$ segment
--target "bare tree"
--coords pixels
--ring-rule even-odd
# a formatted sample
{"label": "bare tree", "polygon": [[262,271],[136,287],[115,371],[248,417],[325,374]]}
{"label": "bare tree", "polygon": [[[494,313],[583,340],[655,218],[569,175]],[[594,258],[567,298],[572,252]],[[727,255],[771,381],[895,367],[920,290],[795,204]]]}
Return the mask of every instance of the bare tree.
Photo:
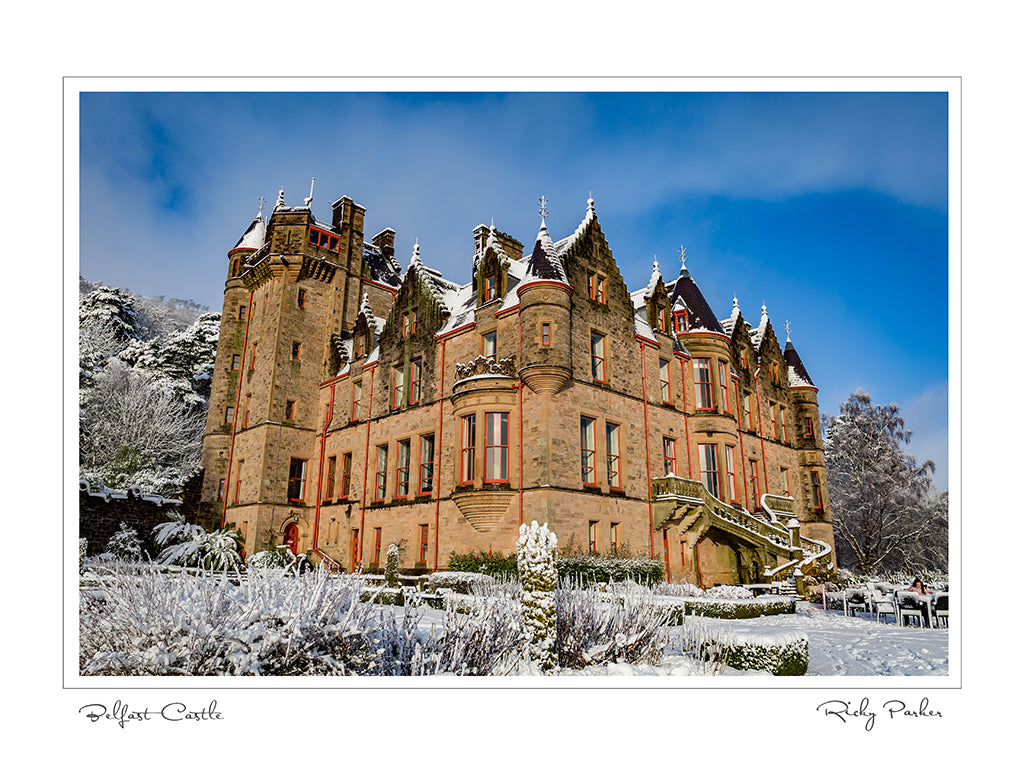
{"label": "bare tree", "polygon": [[933,492],[932,477],[935,463],[930,460],[920,464],[902,447],[910,441],[911,433],[906,429],[897,404],[873,405],[869,394],[858,389],[840,408],[840,414],[834,417],[825,416],[825,459],[838,556],[841,565],[854,568],[864,574],[888,570],[920,570],[946,567],[948,555],[948,517],[945,497]]}

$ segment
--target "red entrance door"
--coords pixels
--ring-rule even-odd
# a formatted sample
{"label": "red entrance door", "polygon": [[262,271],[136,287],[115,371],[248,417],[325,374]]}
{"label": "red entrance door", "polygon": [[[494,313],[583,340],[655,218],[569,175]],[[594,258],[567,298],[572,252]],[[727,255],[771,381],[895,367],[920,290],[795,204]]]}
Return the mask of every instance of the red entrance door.
{"label": "red entrance door", "polygon": [[293,554],[297,554],[297,548],[298,532],[296,524],[289,524],[284,531],[284,544],[291,550]]}

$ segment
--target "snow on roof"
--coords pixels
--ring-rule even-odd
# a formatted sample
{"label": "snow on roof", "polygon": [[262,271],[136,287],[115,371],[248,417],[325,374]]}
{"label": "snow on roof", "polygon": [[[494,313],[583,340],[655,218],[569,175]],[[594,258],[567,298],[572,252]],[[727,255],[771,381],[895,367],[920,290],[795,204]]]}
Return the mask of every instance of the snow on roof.
{"label": "snow on roof", "polygon": [[363,246],[363,261],[370,266],[370,279],[376,282],[397,287],[401,284],[401,276],[403,271],[401,265],[392,254],[385,255],[381,249],[372,244],[364,241]]}
{"label": "snow on roof", "polygon": [[784,355],[788,368],[788,382],[790,387],[815,387],[792,342],[787,339]]}
{"label": "snow on roof", "polygon": [[438,331],[436,335],[441,336],[457,329],[475,322],[476,292],[471,282],[443,295],[443,299],[450,312],[446,321]]}
{"label": "snow on roof", "polygon": [[658,281],[662,279],[657,259],[656,257],[653,263],[653,267],[650,279],[644,291],[643,295],[646,300],[654,294]]}
{"label": "snow on roof", "polygon": [[556,247],[550,236],[543,218],[541,227],[538,233],[534,249],[526,263],[524,283],[539,281],[554,281],[568,284],[568,279]]}
{"label": "snow on roof", "polygon": [[759,347],[762,342],[765,333],[770,322],[768,316],[766,305],[762,303],[762,313],[760,322],[757,328],[750,331],[751,338],[755,347]]}
{"label": "snow on roof", "polygon": [[594,206],[594,200],[591,198],[587,200],[588,208],[584,217],[573,234],[556,242],[555,247],[556,252],[560,257],[586,230],[592,221],[596,221],[596,212]]}
{"label": "snow on roof", "polygon": [[721,320],[720,323],[725,333],[731,336],[741,315],[738,303],[738,300],[734,294],[732,313],[729,318]]}
{"label": "snow on roof", "polygon": [[634,334],[653,343],[658,343],[658,342],[651,327],[644,316],[645,312],[637,311],[634,316]]}
{"label": "snow on roof", "polygon": [[234,247],[235,249],[242,248],[250,248],[257,251],[263,244],[266,233],[266,223],[261,215],[258,215],[250,224]]}
{"label": "snow on roof", "polygon": [[665,288],[669,291],[670,304],[674,306],[681,299],[689,313],[688,319],[690,332],[703,331],[725,334],[724,330],[684,264],[677,278]]}

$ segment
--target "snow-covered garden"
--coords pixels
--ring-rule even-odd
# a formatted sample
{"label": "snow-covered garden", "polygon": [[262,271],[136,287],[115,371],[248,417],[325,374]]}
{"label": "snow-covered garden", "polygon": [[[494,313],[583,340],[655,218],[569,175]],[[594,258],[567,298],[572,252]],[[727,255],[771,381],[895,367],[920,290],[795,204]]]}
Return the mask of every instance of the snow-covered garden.
{"label": "snow-covered garden", "polygon": [[756,598],[744,588],[724,587],[702,590],[690,584],[587,583],[557,577],[554,567],[555,536],[535,524],[522,530],[518,549],[519,579],[503,579],[475,573],[440,572],[395,586],[394,573],[383,579],[292,568],[270,558],[245,572],[171,568],[164,564],[110,559],[94,561],[83,572],[80,613],[80,667],[82,675],[455,675],[642,676],[747,675],[873,676],[945,675],[949,673],[949,631],[879,623],[872,615],[847,616],[814,603],[777,596]]}

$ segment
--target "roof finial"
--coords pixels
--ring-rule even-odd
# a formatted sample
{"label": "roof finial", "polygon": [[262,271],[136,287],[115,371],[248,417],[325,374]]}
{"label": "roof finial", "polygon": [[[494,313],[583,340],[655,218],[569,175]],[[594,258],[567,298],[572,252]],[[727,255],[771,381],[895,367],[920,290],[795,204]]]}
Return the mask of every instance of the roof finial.
{"label": "roof finial", "polygon": [[592,191],[589,191],[589,196],[587,201],[588,209],[587,211],[588,215],[595,215],[595,202],[592,196]]}
{"label": "roof finial", "polygon": [[539,213],[541,218],[542,226],[544,226],[546,217],[548,214],[547,203],[549,200],[542,194],[539,199],[540,205]]}
{"label": "roof finial", "polygon": [[315,177],[311,177],[311,183],[309,196],[304,201],[305,207],[309,207],[313,199],[313,188],[315,181]]}
{"label": "roof finial", "polygon": [[786,322],[785,320],[786,340],[787,342],[791,342],[790,333],[790,322],[787,320]]}
{"label": "roof finial", "polygon": [[421,263],[419,252],[418,236],[415,240],[411,262],[413,264]]}
{"label": "roof finial", "polygon": [[734,291],[733,306],[734,310],[738,310],[738,300],[737,296]]}
{"label": "roof finial", "polygon": [[262,195],[259,199],[259,207],[258,218],[262,219],[262,212],[264,207],[265,199]]}
{"label": "roof finial", "polygon": [[275,205],[275,209],[277,208],[281,208],[285,207],[285,202],[284,197],[283,188],[281,188]]}
{"label": "roof finial", "polygon": [[680,246],[680,256],[682,268],[683,271],[686,271],[686,246]]}
{"label": "roof finial", "polygon": [[767,316],[767,312],[766,305],[763,300],[761,310],[762,308],[762,316]]}

